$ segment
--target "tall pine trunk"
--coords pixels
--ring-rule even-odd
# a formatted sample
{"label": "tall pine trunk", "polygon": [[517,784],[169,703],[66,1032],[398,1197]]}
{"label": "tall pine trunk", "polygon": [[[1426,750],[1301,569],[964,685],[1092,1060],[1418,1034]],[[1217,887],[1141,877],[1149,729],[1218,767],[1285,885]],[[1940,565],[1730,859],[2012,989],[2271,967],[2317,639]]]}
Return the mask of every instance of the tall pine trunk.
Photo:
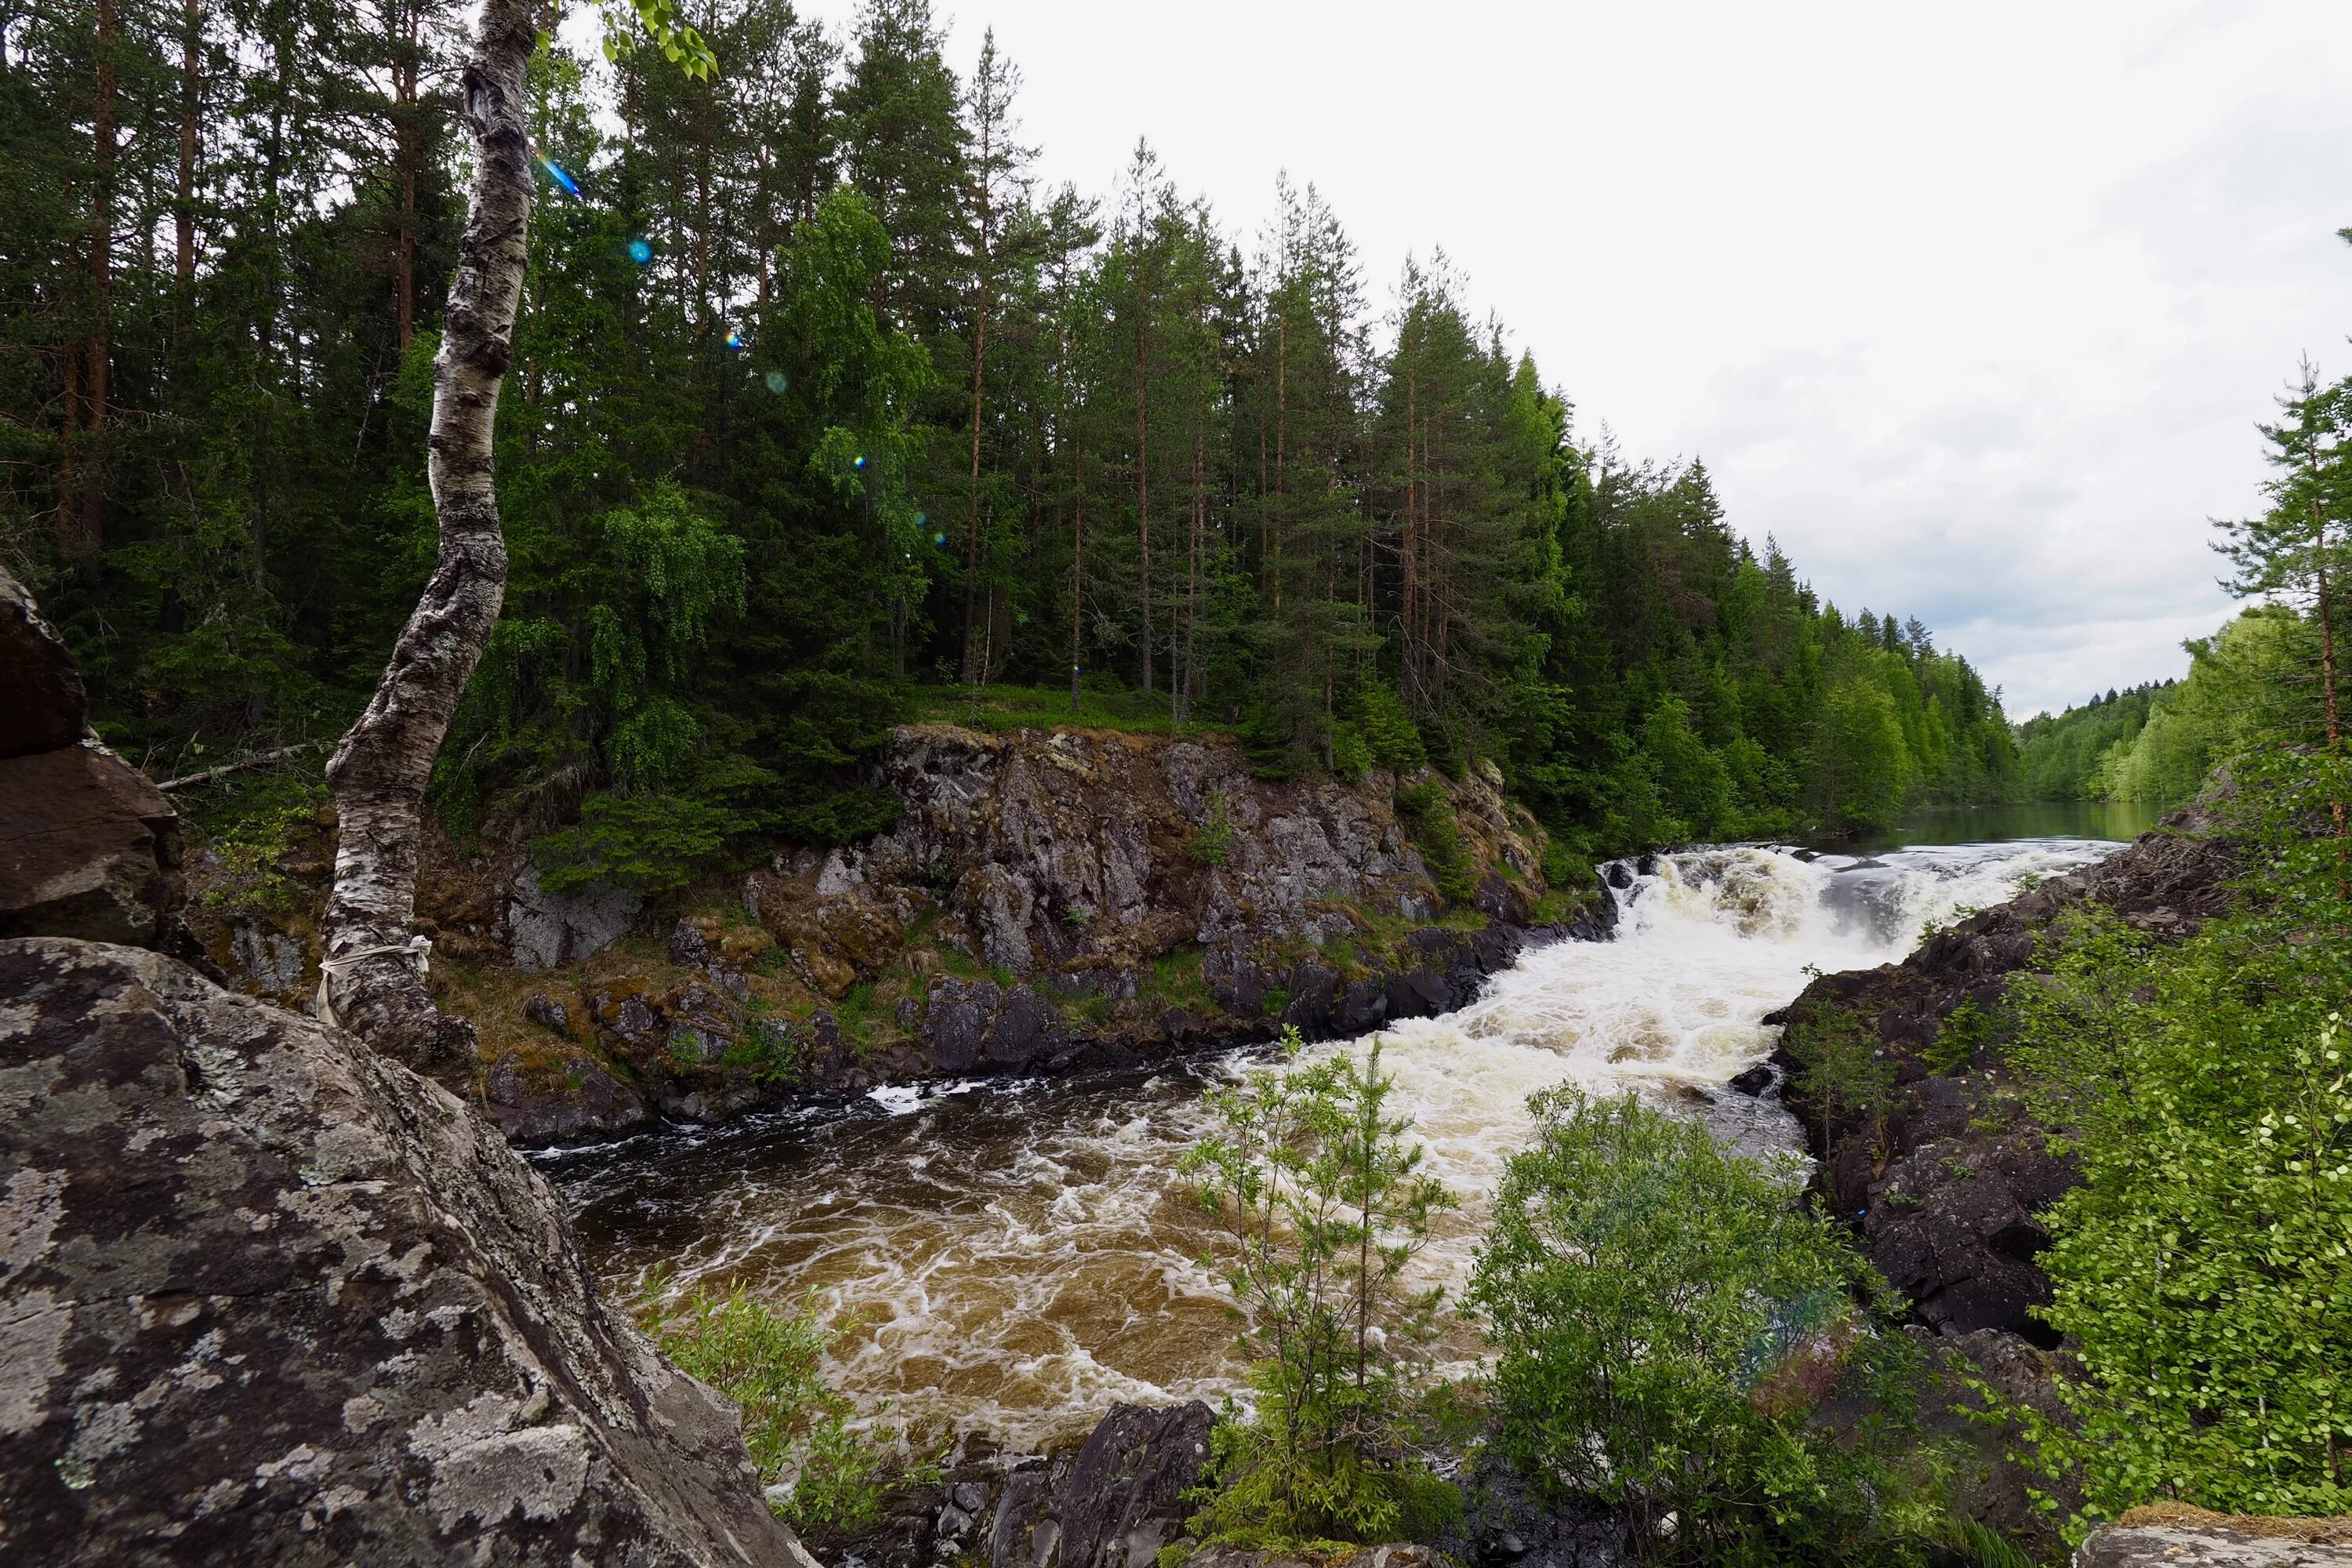
{"label": "tall pine trunk", "polygon": [[320,993],[326,1010],[376,1049],[420,1067],[472,1058],[477,1039],[472,1026],[435,1007],[411,948],[425,786],[456,705],[490,637],[502,602],[508,560],[494,495],[493,426],[524,274],[531,191],[525,78],[534,36],[528,0],[486,0],[460,85],[463,120],[474,143],[476,171],[436,366],[428,473],[439,529],[438,562],[364,712],[343,739],[327,771],[340,826],[335,871],[324,921],[327,972]]}
{"label": "tall pine trunk", "polygon": [[194,172],[199,142],[199,113],[201,100],[201,23],[198,0],[184,0],[181,118],[174,206],[175,334],[184,340],[193,309],[194,265]]}
{"label": "tall pine trunk", "polygon": [[89,333],[82,347],[84,363],[79,388],[80,428],[86,436],[86,466],[77,497],[73,542],[76,554],[86,563],[94,563],[104,540],[107,467],[114,171],[116,160],[117,78],[115,56],[121,36],[115,0],[99,0],[97,10],[97,58],[93,131],[93,179],[89,260],[91,318]]}
{"label": "tall pine trunk", "polygon": [[394,68],[395,114],[395,150],[401,200],[395,251],[397,345],[404,355],[413,339],[415,318],[415,258],[417,225],[418,153],[417,117],[420,37],[418,6],[411,3],[405,9],[407,34]]}
{"label": "tall pine trunk", "polygon": [[1136,428],[1136,477],[1142,646],[1142,690],[1147,697],[1154,690],[1154,643],[1151,584],[1150,531],[1148,506],[1148,387],[1147,315],[1149,307],[1139,286],[1138,295]]}

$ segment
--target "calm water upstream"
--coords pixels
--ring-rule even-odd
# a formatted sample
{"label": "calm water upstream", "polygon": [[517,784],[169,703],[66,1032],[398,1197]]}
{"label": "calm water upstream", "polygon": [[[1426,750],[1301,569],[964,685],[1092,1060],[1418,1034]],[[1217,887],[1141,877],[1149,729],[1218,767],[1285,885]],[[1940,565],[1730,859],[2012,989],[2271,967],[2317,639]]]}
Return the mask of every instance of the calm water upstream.
{"label": "calm water upstream", "polygon": [[[1202,1088],[1245,1064],[1224,1058],[1146,1076],[947,1084],[544,1158],[609,1292],[632,1295],[649,1269],[667,1265],[680,1282],[736,1280],[788,1304],[814,1290],[828,1310],[863,1322],[836,1354],[832,1374],[864,1405],[921,1431],[979,1430],[1026,1448],[1084,1433],[1109,1401],[1214,1397],[1237,1373],[1222,1295],[1197,1260],[1208,1239],[1173,1178],[1173,1165],[1202,1129]],[[1720,1135],[1751,1148],[1794,1145],[1786,1115],[1719,1087],[1769,1050],[1775,1032],[1759,1021],[1801,990],[1807,972],[1874,965],[1907,952],[1924,925],[2010,897],[2022,881],[2094,861],[2143,825],[2087,805],[2012,819],[1995,813],[1941,814],[1891,843],[1809,851],[1734,846],[1664,856],[1619,896],[1624,918],[1613,942],[1557,944],[1531,953],[1468,1009],[1383,1030],[1384,1058],[1437,1172],[1464,1200],[1425,1258],[1435,1279],[1465,1280],[1487,1190],[1527,1132],[1526,1097],[1566,1079],[1602,1093],[1633,1089],[1703,1115]],[[1475,1355],[1476,1338],[1465,1329],[1452,1350]]]}

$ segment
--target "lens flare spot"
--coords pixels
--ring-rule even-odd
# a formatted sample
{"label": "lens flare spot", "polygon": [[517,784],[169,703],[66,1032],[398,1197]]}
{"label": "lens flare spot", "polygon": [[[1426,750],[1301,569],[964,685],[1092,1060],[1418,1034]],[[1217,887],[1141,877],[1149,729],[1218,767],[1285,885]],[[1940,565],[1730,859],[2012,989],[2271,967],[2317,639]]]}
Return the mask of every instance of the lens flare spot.
{"label": "lens flare spot", "polygon": [[866,459],[862,454],[854,458],[854,467],[860,469],[864,468],[866,465]]}
{"label": "lens flare spot", "polygon": [[646,239],[638,238],[628,242],[626,252],[631,260],[641,265],[649,263],[653,257],[653,248]]}
{"label": "lens flare spot", "polygon": [[574,179],[564,168],[534,148],[534,154],[551,180],[561,188],[575,199],[583,199],[581,190]]}
{"label": "lens flare spot", "polygon": [[943,531],[934,533],[934,543],[938,546],[944,546],[947,542],[947,535]]}
{"label": "lens flare spot", "polygon": [[740,352],[744,348],[744,341],[739,330],[730,329],[724,339],[725,346],[731,351]]}
{"label": "lens flare spot", "polygon": [[789,384],[788,379],[782,371],[772,370],[765,374],[765,384],[772,394],[782,395],[787,391]]}

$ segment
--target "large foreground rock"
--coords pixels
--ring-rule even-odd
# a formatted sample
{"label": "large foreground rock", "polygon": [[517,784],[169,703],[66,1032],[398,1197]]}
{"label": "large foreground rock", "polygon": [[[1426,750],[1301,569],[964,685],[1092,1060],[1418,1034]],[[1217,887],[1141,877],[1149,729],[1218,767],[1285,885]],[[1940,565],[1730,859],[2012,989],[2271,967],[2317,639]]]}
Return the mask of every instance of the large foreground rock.
{"label": "large foreground rock", "polygon": [[788,1562],[791,1538],[763,1510],[731,1406],[667,1365],[631,1323],[601,1307],[549,1191],[480,1117],[441,1089],[310,1020],[224,991],[157,952],[72,940],[0,941],[0,1559],[13,1564],[741,1564]]}

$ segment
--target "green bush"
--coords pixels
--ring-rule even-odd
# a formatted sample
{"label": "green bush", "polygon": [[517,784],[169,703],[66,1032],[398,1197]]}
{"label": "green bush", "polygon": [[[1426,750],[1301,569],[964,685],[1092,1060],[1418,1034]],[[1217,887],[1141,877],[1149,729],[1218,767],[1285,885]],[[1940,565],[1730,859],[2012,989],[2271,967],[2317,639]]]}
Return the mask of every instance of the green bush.
{"label": "green bush", "polygon": [[1237,836],[1231,820],[1223,792],[1212,794],[1208,819],[1190,835],[1186,847],[1187,858],[1196,864],[1205,866],[1220,865],[1225,860]]}
{"label": "green bush", "polygon": [[2077,1369],[2060,1377],[2071,1427],[2022,1412],[2046,1470],[2080,1489],[2084,1521],[2164,1498],[2226,1512],[2326,1515],[2352,1510],[2345,1464],[2352,1436],[2352,1089],[2337,1008],[2352,987],[2352,906],[2340,883],[2343,843],[2324,829],[2345,783],[2329,759],[2283,757],[2241,766],[2241,832],[2254,845],[2236,911],[2164,948],[2108,914],[2090,913],[2062,925],[2044,947],[2045,973],[2012,984],[2019,1037],[2006,1048],[2037,1116],[2080,1163],[2084,1182],[2045,1215],[2053,1243],[2040,1258],[2055,1296],[2042,1316],[2069,1339]]}
{"label": "green bush", "polygon": [[1334,720],[1331,726],[1330,749],[1332,771],[1339,778],[1352,782],[1360,780],[1373,765],[1373,755],[1370,746],[1361,730],[1349,720]]}
{"label": "green bush", "polygon": [[1428,759],[1422,737],[1394,689],[1376,684],[1360,689],[1349,701],[1348,720],[1360,734],[1371,763],[1401,774],[1420,768]]}
{"label": "green bush", "polygon": [[568,892],[594,883],[614,886],[649,895],[684,889],[723,858],[728,843],[750,825],[726,809],[698,801],[667,795],[604,795],[588,800],[577,826],[541,837],[532,846],[542,888],[551,892]]}
{"label": "green bush", "polygon": [[1771,1171],[1720,1149],[1706,1130],[1627,1098],[1596,1101],[1568,1086],[1534,1097],[1535,1142],[1508,1162],[1470,1294],[1490,1319],[1497,1449],[1549,1491],[1588,1494],[1626,1512],[1648,1556],[1676,1562],[1766,1563],[1913,1561],[1923,1531],[1941,1527],[1941,1512],[1909,1498],[1894,1465],[1871,1442],[1831,1440],[1809,1421],[1822,1399],[1845,1378],[1872,1377],[1900,1409],[1904,1341],[1876,1334],[1865,1306],[1882,1288],[1832,1226],[1801,1210],[1788,1185],[1792,1170]]}
{"label": "green bush", "polygon": [[1976,1066],[1981,1054],[1993,1047],[1999,1034],[1999,1020],[1993,1012],[1981,1008],[1971,999],[1964,1001],[1942,1019],[1936,1036],[1922,1050],[1922,1059],[1935,1074],[1946,1076],[1965,1075]]}
{"label": "green bush", "polygon": [[1394,802],[1416,847],[1421,850],[1436,889],[1451,904],[1467,904],[1475,898],[1477,885],[1476,868],[1456,820],[1450,795],[1434,781],[1397,790]]}
{"label": "green bush", "polygon": [[764,1483],[790,1475],[790,1500],[773,1506],[780,1515],[801,1524],[855,1529],[878,1518],[881,1500],[897,1468],[898,1429],[852,1430],[853,1405],[823,1381],[820,1364],[837,1336],[822,1323],[813,1296],[796,1314],[782,1313],[736,1285],[723,1293],[705,1288],[668,1298],[657,1278],[649,1287],[639,1307],[639,1320],[672,1363],[735,1402],[742,1410],[744,1441]]}
{"label": "green bush", "polygon": [[1878,1048],[1874,1032],[1862,1017],[1834,1004],[1811,1010],[1792,1019],[1784,1035],[1783,1046],[1796,1063],[1795,1099],[1819,1128],[1822,1144],[1825,1149],[1842,1128],[1856,1123],[1865,1134],[1874,1133],[1895,1100],[1895,1067]]}
{"label": "green bush", "polygon": [[[1443,1186],[1421,1172],[1422,1149],[1385,1108],[1395,1080],[1381,1071],[1378,1039],[1364,1060],[1341,1056],[1294,1069],[1261,1071],[1211,1098],[1220,1128],[1186,1155],[1181,1167],[1222,1235],[1221,1273],[1242,1317],[1255,1407],[1244,1415],[1229,1402],[1213,1435],[1210,1481],[1191,1527],[1197,1538],[1284,1552],[1392,1539],[1409,1521],[1426,1526],[1460,1509],[1450,1486],[1421,1465],[1409,1440],[1412,1385],[1423,1369],[1443,1291],[1410,1289],[1402,1273],[1428,1238],[1431,1214],[1454,1203]],[[1295,1027],[1284,1035],[1289,1051],[1300,1047]]]}

